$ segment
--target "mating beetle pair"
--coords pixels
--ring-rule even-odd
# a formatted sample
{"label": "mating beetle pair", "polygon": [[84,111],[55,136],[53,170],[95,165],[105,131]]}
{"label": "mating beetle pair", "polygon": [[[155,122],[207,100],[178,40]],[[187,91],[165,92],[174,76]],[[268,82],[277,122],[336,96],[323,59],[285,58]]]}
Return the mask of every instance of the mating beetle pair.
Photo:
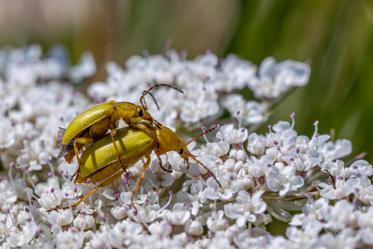
{"label": "mating beetle pair", "polygon": [[[80,166],[81,163],[79,153],[82,147],[95,141],[106,134],[109,129],[112,140],[114,135],[115,136],[119,121],[122,120],[130,126],[130,127],[137,128],[146,132],[155,139],[154,127],[159,127],[160,124],[148,113],[145,98],[145,94],[150,94],[153,98],[158,108],[159,108],[157,103],[151,92],[154,88],[164,86],[170,87],[183,93],[180,89],[166,84],[157,84],[144,91],[144,92],[140,99],[141,106],[128,102],[123,102],[109,101],[92,107],[81,113],[75,118],[72,121],[64,131],[61,141],[63,147],[61,151],[64,155],[66,161],[70,163],[75,155]],[[115,147],[117,154],[117,158],[121,161],[117,148]],[[123,162],[120,163],[124,166]]]}
{"label": "mating beetle pair", "polygon": [[[145,157],[146,161],[140,173],[135,186],[132,191],[132,204],[136,193],[140,185],[145,172],[150,163],[150,155],[154,151],[159,161],[160,167],[168,172],[168,169],[163,168],[160,156],[170,151],[174,151],[178,152],[188,166],[190,158],[206,169],[215,179],[219,183],[213,173],[196,158],[187,148],[187,143],[170,129],[162,125],[151,117],[147,110],[147,106],[144,98],[147,93],[152,96],[158,108],[158,105],[150,91],[157,87],[164,86],[173,88],[182,93],[182,91],[172,86],[164,84],[158,84],[151,87],[143,93],[140,99],[141,106],[136,105],[129,102],[119,102],[111,101],[98,105],[92,107],[78,115],[65,130],[61,142],[66,161],[71,162],[74,156],[78,159],[79,168],[76,173],[75,183],[91,183],[96,186],[87,194],[74,204],[76,206],[85,200],[99,188],[110,184],[122,175],[128,167]],[[120,119],[124,120],[129,126],[121,129],[117,129],[118,123]],[[90,144],[83,152],[81,156],[78,155],[87,144]],[[110,134],[106,135],[108,130],[111,130]]]}

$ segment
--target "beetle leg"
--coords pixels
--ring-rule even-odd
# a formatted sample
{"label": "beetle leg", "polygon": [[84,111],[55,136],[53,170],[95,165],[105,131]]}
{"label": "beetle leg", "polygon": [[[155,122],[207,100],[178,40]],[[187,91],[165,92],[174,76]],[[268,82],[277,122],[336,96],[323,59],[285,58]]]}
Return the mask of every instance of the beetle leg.
{"label": "beetle leg", "polygon": [[76,207],[78,206],[86,200],[93,194],[97,191],[100,186],[97,186],[95,187],[89,191],[89,192],[79,199],[79,201],[75,202],[72,206]]}
{"label": "beetle leg", "polygon": [[94,142],[94,139],[90,137],[82,137],[74,139],[73,145],[74,149],[74,152],[78,162],[79,167],[81,164],[81,160],[79,156],[79,149],[78,144],[83,145],[85,145]]}
{"label": "beetle leg", "polygon": [[72,205],[75,207],[79,206],[80,204],[86,200],[93,194],[101,187],[105,186],[107,184],[105,184],[108,180],[113,181],[115,180],[117,176],[122,174],[124,173],[120,170],[106,177],[96,184],[95,185],[93,189],[92,189],[86,194],[82,197],[76,202]]}
{"label": "beetle leg", "polygon": [[71,182],[74,181],[74,184],[79,175],[79,169],[77,169],[75,173],[70,177],[70,180]]}
{"label": "beetle leg", "polygon": [[150,123],[149,124],[137,123],[131,123],[132,128],[133,127],[141,130],[148,134],[155,142],[155,149],[158,149],[160,145],[159,144],[156,133],[154,127],[153,129],[149,127],[152,127]]}
{"label": "beetle leg", "polygon": [[138,190],[139,186],[141,185],[142,179],[145,173],[145,172],[150,164],[151,160],[150,156],[148,154],[146,157],[146,161],[141,170],[136,182],[136,184],[132,191],[131,203],[131,207],[134,207],[134,199]]}
{"label": "beetle leg", "polygon": [[110,134],[112,142],[116,151],[117,156],[121,166],[124,172],[127,173],[125,165],[122,160],[121,156],[117,147],[115,143],[114,137],[116,134],[116,129],[114,128],[111,129],[111,134]]}
{"label": "beetle leg", "polygon": [[63,152],[62,149],[60,154],[65,153],[64,158],[66,161],[66,163],[67,161],[70,165],[71,163],[72,162],[76,152],[74,151],[76,151],[75,148],[72,149],[66,152]]}
{"label": "beetle leg", "polygon": [[171,173],[172,173],[172,168],[171,170],[164,167],[162,163],[162,161],[160,157],[159,152],[158,154],[156,149],[155,152],[155,153],[157,157],[159,164],[160,168],[165,171]]}
{"label": "beetle leg", "polygon": [[91,126],[89,132],[90,135],[95,138],[99,138],[105,135],[111,126],[111,120],[108,118],[107,118]]}

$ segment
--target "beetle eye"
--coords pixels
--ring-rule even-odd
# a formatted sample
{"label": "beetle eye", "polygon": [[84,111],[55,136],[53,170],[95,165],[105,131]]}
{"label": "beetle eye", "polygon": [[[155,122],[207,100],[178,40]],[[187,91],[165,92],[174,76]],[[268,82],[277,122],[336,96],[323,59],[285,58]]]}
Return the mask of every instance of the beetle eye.
{"label": "beetle eye", "polygon": [[143,112],[140,108],[139,115],[141,117],[143,117]]}
{"label": "beetle eye", "polygon": [[180,149],[179,154],[183,154],[184,150],[182,149]]}

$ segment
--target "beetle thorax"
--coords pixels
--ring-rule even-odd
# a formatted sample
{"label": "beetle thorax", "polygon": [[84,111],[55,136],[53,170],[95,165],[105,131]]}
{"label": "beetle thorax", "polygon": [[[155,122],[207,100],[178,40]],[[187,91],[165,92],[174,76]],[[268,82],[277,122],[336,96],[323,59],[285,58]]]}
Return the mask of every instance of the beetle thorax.
{"label": "beetle thorax", "polygon": [[180,149],[185,149],[186,147],[185,141],[181,138],[174,132],[168,128],[164,126],[162,126],[159,130],[158,128],[156,132],[157,134],[157,138],[160,146],[158,150],[161,155],[170,151],[175,151],[179,153]]}
{"label": "beetle thorax", "polygon": [[137,112],[137,107],[135,104],[128,102],[118,102],[113,105],[113,106],[117,111],[121,117],[125,119],[125,117],[130,118],[136,116]]}

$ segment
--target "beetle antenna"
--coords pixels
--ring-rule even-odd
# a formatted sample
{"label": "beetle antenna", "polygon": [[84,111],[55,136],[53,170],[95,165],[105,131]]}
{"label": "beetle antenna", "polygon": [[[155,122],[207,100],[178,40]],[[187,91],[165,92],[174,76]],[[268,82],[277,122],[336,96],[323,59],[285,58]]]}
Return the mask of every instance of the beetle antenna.
{"label": "beetle antenna", "polygon": [[[149,94],[152,98],[157,108],[157,110],[161,110],[160,109],[159,105],[154,96],[151,92],[147,91],[144,91],[143,93],[144,95]],[[145,97],[144,100],[145,102]]]}
{"label": "beetle antenna", "polygon": [[158,110],[160,109],[158,104],[153,94],[147,90],[143,91],[143,94],[141,98],[140,99],[141,104],[146,111],[148,108],[146,102],[146,100],[144,96],[147,94],[149,94],[152,98],[154,102],[155,103]]}
{"label": "beetle antenna", "polygon": [[[221,189],[222,187],[222,186],[218,179],[216,177],[214,173],[206,166],[200,161],[196,158],[197,157],[189,152],[189,157],[191,158],[206,170],[207,170],[208,173],[212,176],[219,186]],[[189,163],[188,164],[189,166]]]}
{"label": "beetle antenna", "polygon": [[192,138],[191,139],[191,140],[187,142],[187,145],[194,141],[195,141],[199,138],[205,135],[210,132],[214,131],[214,130],[219,128],[220,126],[220,124],[215,124],[215,125],[208,129],[197,135]]}
{"label": "beetle antenna", "polygon": [[140,98],[140,102],[143,108],[146,110],[148,109],[147,106],[145,98],[144,99],[145,93],[147,91],[144,91],[142,96]]}
{"label": "beetle antenna", "polygon": [[162,126],[162,124],[156,120],[153,119],[153,122],[156,127],[161,128]]}
{"label": "beetle antenna", "polygon": [[159,108],[159,106],[154,96],[151,92],[152,91],[156,88],[161,87],[168,87],[173,89],[183,94],[184,92],[180,89],[174,86],[167,84],[156,84],[150,87],[146,90],[145,90],[140,98],[140,102],[144,108],[145,109],[147,109],[146,100],[145,102],[145,97],[147,94],[151,95],[151,96],[157,107],[158,110]]}

